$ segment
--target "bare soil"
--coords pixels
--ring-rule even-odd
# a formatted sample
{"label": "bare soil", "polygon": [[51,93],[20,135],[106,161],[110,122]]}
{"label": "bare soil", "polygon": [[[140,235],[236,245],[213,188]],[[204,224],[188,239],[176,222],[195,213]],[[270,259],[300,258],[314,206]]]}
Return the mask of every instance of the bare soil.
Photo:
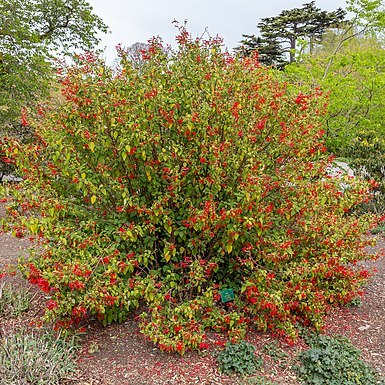
{"label": "bare soil", "polygon": [[[66,385],[167,385],[191,384],[214,385],[230,384],[241,385],[253,384],[253,380],[262,376],[281,385],[299,385],[295,375],[291,368],[294,362],[296,353],[306,347],[301,342],[292,347],[280,343],[280,349],[287,354],[281,357],[267,355],[264,346],[271,344],[272,340],[268,334],[260,333],[249,335],[247,339],[256,346],[264,361],[264,368],[254,376],[243,378],[223,375],[219,372],[211,350],[201,353],[188,353],[184,356],[162,352],[140,334],[134,315],[122,324],[104,327],[93,321],[86,325],[86,331],[81,340],[81,347],[77,356],[79,371],[75,378],[66,380]],[[385,256],[375,261],[366,262],[366,266],[377,270],[367,287],[360,307],[336,309],[326,319],[326,333],[344,335],[351,339],[354,345],[362,351],[363,359],[374,367],[380,374],[385,375]],[[29,243],[28,239],[17,239],[8,234],[0,234],[0,270],[5,267],[9,271],[14,270],[19,256],[26,256]],[[0,319],[0,333],[35,328],[34,323],[42,313],[47,297],[37,291],[29,312],[18,319]],[[15,285],[28,285],[17,273],[3,278]],[[385,247],[385,239],[379,236],[379,242],[374,251]],[[220,339],[219,335],[211,334],[212,341]]]}

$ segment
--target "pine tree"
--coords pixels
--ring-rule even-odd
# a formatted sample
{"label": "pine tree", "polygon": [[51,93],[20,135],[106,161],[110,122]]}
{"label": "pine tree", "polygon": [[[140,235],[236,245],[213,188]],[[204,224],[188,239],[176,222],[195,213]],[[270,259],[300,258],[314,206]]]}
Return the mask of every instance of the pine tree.
{"label": "pine tree", "polygon": [[247,54],[254,50],[258,50],[264,59],[264,63],[280,64],[288,53],[290,64],[296,60],[296,52],[298,44],[298,40],[301,39],[308,41],[310,53],[316,44],[320,42],[326,30],[342,23],[347,12],[341,8],[330,12],[321,10],[315,6],[315,1],[303,5],[302,8],[296,8],[289,10],[283,10],[278,16],[263,18],[257,25],[261,34],[260,38],[250,35],[243,35],[246,39],[241,42],[241,46],[236,49],[239,53],[243,51]]}

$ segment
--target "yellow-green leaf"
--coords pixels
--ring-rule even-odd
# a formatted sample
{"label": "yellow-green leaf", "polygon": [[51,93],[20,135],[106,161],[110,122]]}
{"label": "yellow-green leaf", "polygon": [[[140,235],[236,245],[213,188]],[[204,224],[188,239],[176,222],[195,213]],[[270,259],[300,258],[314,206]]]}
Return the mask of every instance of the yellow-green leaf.
{"label": "yellow-green leaf", "polygon": [[172,228],[167,222],[164,226],[164,227],[169,234],[171,234],[172,230]]}

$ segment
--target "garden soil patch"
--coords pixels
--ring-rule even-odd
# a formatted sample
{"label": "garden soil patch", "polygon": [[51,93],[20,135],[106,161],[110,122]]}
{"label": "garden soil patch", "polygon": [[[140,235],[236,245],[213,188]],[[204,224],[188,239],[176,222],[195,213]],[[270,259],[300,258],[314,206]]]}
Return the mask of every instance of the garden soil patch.
{"label": "garden soil patch", "polygon": [[[94,321],[84,326],[86,330],[81,339],[81,347],[77,356],[79,371],[75,378],[69,379],[64,385],[170,385],[187,384],[218,385],[222,384],[247,385],[255,383],[253,379],[262,376],[281,385],[299,385],[292,368],[297,352],[305,348],[301,342],[292,348],[280,343],[280,355],[268,354],[267,346],[273,346],[271,337],[267,334],[259,333],[248,336],[248,340],[254,344],[264,360],[264,369],[253,377],[223,376],[218,370],[212,352],[218,348],[216,344],[222,337],[214,333],[208,335],[212,343],[211,348],[207,352],[195,353],[188,353],[182,356],[162,352],[140,334],[134,313],[124,324],[104,327]],[[353,344],[362,351],[363,358],[381,373],[385,375],[385,256],[367,264],[368,268],[375,268],[376,272],[367,287],[360,307],[336,309],[328,316],[326,323],[326,334],[341,334],[350,338]],[[42,315],[44,303],[49,297],[37,291],[30,310],[19,319],[0,319],[0,333],[8,333],[35,328],[35,322]],[[0,234],[0,267],[14,270],[18,257],[28,255],[27,249],[30,245],[29,240],[13,238],[10,234]],[[17,274],[2,278],[10,281],[14,285],[26,285],[24,280]],[[385,247],[385,241],[381,236],[374,251]],[[4,213],[0,206],[0,216]]]}

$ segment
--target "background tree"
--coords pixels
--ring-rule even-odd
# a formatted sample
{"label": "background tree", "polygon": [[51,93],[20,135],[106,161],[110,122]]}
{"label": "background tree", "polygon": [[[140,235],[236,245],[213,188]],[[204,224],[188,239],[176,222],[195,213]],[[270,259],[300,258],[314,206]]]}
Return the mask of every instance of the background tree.
{"label": "background tree", "polygon": [[384,4],[382,0],[347,0],[347,10],[355,15],[355,24],[361,27],[361,30],[368,31],[377,36],[382,35],[385,24],[385,8]]}
{"label": "background tree", "polygon": [[[20,116],[22,108],[34,105],[36,101],[48,94],[52,86],[54,57],[60,55],[64,55],[77,49],[82,50],[92,49],[98,41],[97,34],[100,31],[106,32],[107,28],[100,18],[92,12],[92,8],[86,0],[46,0],[42,1],[32,0],[0,0],[0,132],[10,132],[25,131],[20,124]],[[0,149],[0,171],[8,168]]]}
{"label": "background tree", "polygon": [[47,80],[52,78],[52,58],[55,53],[65,54],[74,49],[89,50],[98,42],[97,35],[98,31],[106,31],[106,26],[99,17],[93,14],[91,6],[85,0],[47,0],[43,1],[29,0],[0,0],[0,16],[1,20],[0,39],[0,66],[1,70],[0,79],[0,122],[2,129],[14,126],[20,114],[20,107],[34,102],[41,94],[45,95],[49,88]]}
{"label": "background tree", "polygon": [[[297,48],[299,39],[304,39],[309,43],[310,51],[312,51],[314,45],[320,42],[325,31],[332,26],[341,24],[346,15],[346,11],[340,8],[331,12],[323,11],[315,6],[315,1],[312,2],[304,4],[302,8],[296,8],[289,10],[283,10],[278,16],[263,18],[258,25],[261,35],[261,39],[256,38],[253,40],[251,36],[247,36],[246,46],[248,50],[255,49],[271,55],[270,62],[274,63],[280,61],[283,55],[289,54],[289,63],[295,62],[296,56],[295,52]],[[280,48],[269,51],[266,49],[267,41],[270,47]],[[246,45],[243,40],[242,45]]]}
{"label": "background tree", "polygon": [[114,60],[112,64],[112,68],[116,70],[122,65],[122,59],[130,61],[135,68],[140,68],[144,63],[143,57],[145,57],[147,52],[150,47],[150,44],[141,42],[137,42],[126,48],[119,46],[118,50],[119,56]]}

